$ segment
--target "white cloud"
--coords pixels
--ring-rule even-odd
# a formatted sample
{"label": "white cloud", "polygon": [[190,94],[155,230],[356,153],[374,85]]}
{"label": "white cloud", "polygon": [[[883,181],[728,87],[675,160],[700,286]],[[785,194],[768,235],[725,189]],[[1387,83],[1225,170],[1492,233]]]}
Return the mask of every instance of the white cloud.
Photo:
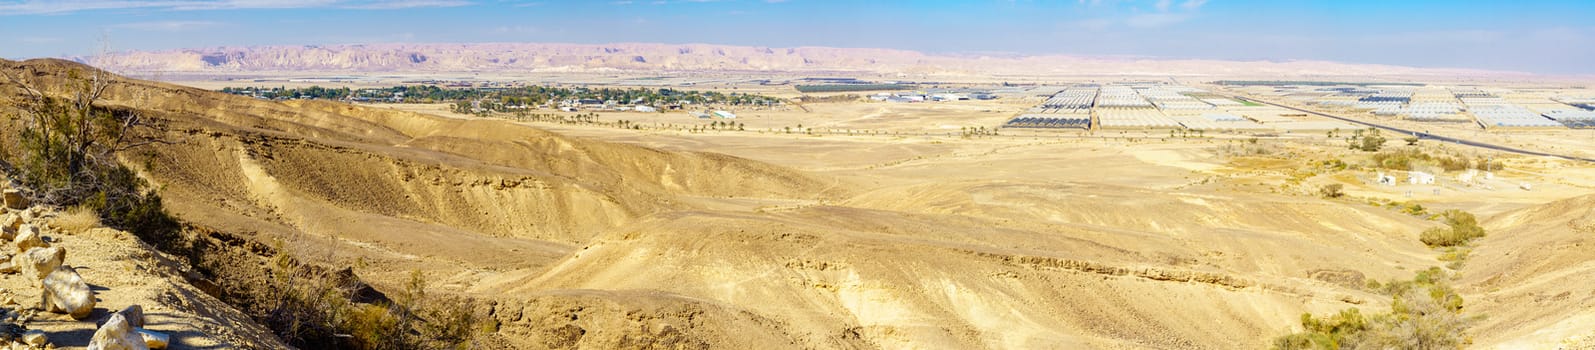
{"label": "white cloud", "polygon": [[1125,20],[1125,24],[1134,28],[1160,28],[1165,27],[1183,22],[1191,18],[1191,15],[1182,13],[1151,13],[1147,14],[1139,14],[1131,16]]}
{"label": "white cloud", "polygon": [[[1066,23],[1063,27],[1072,30],[1104,31],[1116,26],[1122,26],[1140,29],[1154,29],[1166,27],[1181,23],[1197,17],[1200,7],[1206,4],[1208,0],[1185,0],[1178,3],[1178,9],[1175,8],[1176,0],[1156,0],[1152,4],[1154,11],[1143,12],[1136,8],[1131,7],[1131,13],[1115,16],[1092,18]],[[1106,2],[1114,3],[1119,2],[1128,3],[1128,0],[1078,0],[1082,4],[1089,4],[1093,6]]]}
{"label": "white cloud", "polygon": [[407,1],[377,1],[361,4],[345,4],[340,7],[352,9],[397,9],[420,8],[447,7],[456,7],[472,5],[472,2],[460,0],[409,0]]}
{"label": "white cloud", "polygon": [[54,1],[40,0],[0,1],[0,16],[11,15],[60,14],[84,11],[105,10],[134,9],[186,11],[193,10],[262,9],[308,8],[385,9],[396,9],[426,7],[448,7],[470,5],[472,2],[461,0],[402,0],[392,1],[370,0],[60,0]]}
{"label": "white cloud", "polygon": [[1092,18],[1068,23],[1068,27],[1071,29],[1078,29],[1090,31],[1103,31],[1108,29],[1114,24],[1114,20],[1103,18]]}
{"label": "white cloud", "polygon": [[213,27],[220,25],[218,22],[206,21],[154,21],[150,22],[138,22],[118,24],[109,26],[113,28],[121,28],[144,31],[180,32]]}
{"label": "white cloud", "polygon": [[1163,12],[1167,12],[1171,6],[1174,0],[1157,0],[1154,6],[1158,11]]}
{"label": "white cloud", "polygon": [[540,28],[536,27],[517,25],[513,26],[500,26],[494,30],[495,33],[504,34],[533,34],[543,32]]}

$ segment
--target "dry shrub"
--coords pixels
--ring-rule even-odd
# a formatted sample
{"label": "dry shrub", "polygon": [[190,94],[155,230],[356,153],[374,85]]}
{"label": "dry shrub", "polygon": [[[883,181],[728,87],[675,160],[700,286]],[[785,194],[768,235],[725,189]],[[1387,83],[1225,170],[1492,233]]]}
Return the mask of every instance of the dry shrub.
{"label": "dry shrub", "polygon": [[1477,222],[1476,218],[1473,214],[1454,209],[1447,210],[1441,214],[1448,227],[1438,228],[1432,228],[1424,231],[1419,237],[1422,242],[1431,247],[1452,247],[1466,244],[1475,239],[1485,236],[1485,231]]}
{"label": "dry shrub", "polygon": [[1320,195],[1325,198],[1339,198],[1345,195],[1343,190],[1344,186],[1341,184],[1336,183],[1334,184],[1330,184],[1324,185],[1320,187]]}
{"label": "dry shrub", "polygon": [[84,206],[75,206],[58,215],[54,221],[54,225],[62,231],[70,233],[82,233],[90,229],[96,228],[101,226],[99,215],[94,209]]}
{"label": "dry shrub", "polygon": [[283,342],[302,348],[333,349],[434,349],[455,348],[468,344],[480,327],[476,323],[473,300],[449,296],[427,295],[425,277],[417,272],[403,289],[374,300],[360,301],[367,298],[361,291],[365,286],[350,272],[301,262],[284,253],[279,243],[275,255],[264,264],[245,249],[226,247],[210,247],[212,252],[232,251],[228,254],[208,256],[204,266],[215,275],[224,301],[237,307],[272,330]]}
{"label": "dry shrub", "polygon": [[1454,349],[1466,347],[1471,341],[1465,331],[1477,319],[1463,316],[1463,299],[1447,282],[1449,277],[1437,268],[1420,271],[1412,281],[1393,281],[1383,286],[1384,291],[1392,296],[1390,313],[1366,315],[1354,307],[1319,319],[1309,314],[1302,314],[1300,322],[1305,331],[1276,338],[1272,348],[1277,349]]}

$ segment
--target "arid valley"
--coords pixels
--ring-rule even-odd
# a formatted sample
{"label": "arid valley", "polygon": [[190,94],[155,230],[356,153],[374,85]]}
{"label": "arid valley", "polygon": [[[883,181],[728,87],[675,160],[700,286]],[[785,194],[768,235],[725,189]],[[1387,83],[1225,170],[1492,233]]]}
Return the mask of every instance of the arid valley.
{"label": "arid valley", "polygon": [[[914,50],[697,44],[399,43],[139,49],[58,58],[0,59],[0,172],[6,193],[0,215],[0,340],[16,348],[331,349],[1595,349],[1595,97],[1595,76],[1313,60],[1258,60],[919,52]],[[1163,1],[1143,10],[1194,16],[1206,1]]]}

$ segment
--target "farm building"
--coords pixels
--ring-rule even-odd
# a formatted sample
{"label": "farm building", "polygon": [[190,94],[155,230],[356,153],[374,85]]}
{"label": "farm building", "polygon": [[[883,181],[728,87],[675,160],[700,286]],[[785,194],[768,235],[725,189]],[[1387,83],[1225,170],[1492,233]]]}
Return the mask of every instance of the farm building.
{"label": "farm building", "polygon": [[1435,184],[1435,176],[1430,173],[1419,171],[1409,172],[1409,183],[1417,185],[1418,184]]}
{"label": "farm building", "polygon": [[1130,109],[1112,109],[1099,111],[1098,118],[1100,126],[1104,128],[1145,129],[1181,128],[1180,123],[1172,119],[1155,109],[1147,108]]}
{"label": "farm building", "polygon": [[1510,106],[1494,106],[1479,108],[1473,108],[1472,112],[1481,126],[1485,128],[1529,128],[1562,127],[1562,124],[1522,107]]}
{"label": "farm building", "polygon": [[734,119],[738,117],[732,112],[722,110],[717,110],[711,113],[716,117],[724,119]]}
{"label": "farm building", "polygon": [[1065,128],[1088,129],[1091,127],[1091,118],[1089,114],[1024,114],[1008,121],[1004,126],[1007,128],[1037,128],[1054,129]]}

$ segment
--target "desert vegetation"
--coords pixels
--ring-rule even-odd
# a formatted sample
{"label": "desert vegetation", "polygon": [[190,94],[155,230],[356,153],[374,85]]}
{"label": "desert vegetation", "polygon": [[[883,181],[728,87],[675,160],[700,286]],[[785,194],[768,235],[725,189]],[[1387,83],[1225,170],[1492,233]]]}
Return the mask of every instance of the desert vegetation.
{"label": "desert vegetation", "polygon": [[221,277],[215,280],[222,298],[268,326],[287,344],[305,347],[356,349],[446,349],[466,346],[481,327],[474,312],[475,302],[467,298],[428,294],[425,275],[416,270],[400,290],[384,294],[363,283],[350,270],[301,262],[278,244],[270,250],[276,252],[263,264],[256,263],[256,257],[233,247],[217,246],[201,263],[204,268]]}
{"label": "desert vegetation", "polygon": [[162,209],[160,196],[130,169],[119,162],[120,153],[163,141],[158,138],[159,122],[136,111],[105,106],[101,99],[116,78],[98,69],[81,70],[68,71],[63,93],[52,93],[23,78],[8,73],[5,80],[23,91],[17,114],[6,117],[19,130],[17,139],[0,146],[0,166],[17,178],[39,203],[66,207],[79,206],[95,211],[103,222],[111,227],[129,231],[153,241],[164,241],[176,233],[179,225]]}
{"label": "desert vegetation", "polygon": [[1396,170],[1409,170],[1424,167],[1432,167],[1449,171],[1458,171],[1472,169],[1497,171],[1504,170],[1503,162],[1484,156],[1470,156],[1452,152],[1430,152],[1417,147],[1404,147],[1395,149],[1387,149],[1371,155],[1371,161],[1375,167]]}
{"label": "desert vegetation", "polygon": [[1381,131],[1376,128],[1369,128],[1367,129],[1360,129],[1355,131],[1353,136],[1347,139],[1348,144],[1351,149],[1367,152],[1379,152],[1388,140],[1381,135]]}
{"label": "desert vegetation", "polygon": [[[7,140],[0,151],[0,166],[29,190],[33,203],[70,208],[54,222],[63,230],[77,233],[101,224],[129,232],[161,250],[183,257],[201,274],[200,283],[219,287],[208,290],[275,331],[284,342],[303,347],[361,349],[451,348],[467,342],[480,327],[476,324],[472,300],[426,293],[425,277],[418,273],[391,298],[366,286],[347,269],[303,263],[277,249],[242,249],[219,242],[168,215],[157,192],[122,162],[124,153],[137,152],[141,146],[163,143],[160,119],[135,110],[109,106],[102,99],[116,78],[100,70],[70,69],[64,92],[50,91],[15,74],[5,76],[6,82],[24,91],[17,113],[5,117],[21,137]],[[267,264],[260,264],[260,251],[274,251]]]}
{"label": "desert vegetation", "polygon": [[1451,209],[1440,213],[1440,217],[1446,226],[1433,228],[1423,231],[1420,236],[1420,240],[1425,244],[1431,247],[1452,247],[1466,244],[1475,239],[1485,237],[1485,232],[1473,214],[1459,210]]}
{"label": "desert vegetation", "polygon": [[1391,297],[1389,313],[1364,314],[1357,308],[1346,309],[1331,315],[1316,317],[1309,313],[1301,315],[1302,332],[1285,335],[1275,339],[1272,349],[1456,349],[1472,343],[1466,332],[1474,319],[1463,315],[1463,299],[1449,284],[1450,275],[1438,268],[1432,268],[1417,273],[1413,280],[1369,283],[1369,287]]}

